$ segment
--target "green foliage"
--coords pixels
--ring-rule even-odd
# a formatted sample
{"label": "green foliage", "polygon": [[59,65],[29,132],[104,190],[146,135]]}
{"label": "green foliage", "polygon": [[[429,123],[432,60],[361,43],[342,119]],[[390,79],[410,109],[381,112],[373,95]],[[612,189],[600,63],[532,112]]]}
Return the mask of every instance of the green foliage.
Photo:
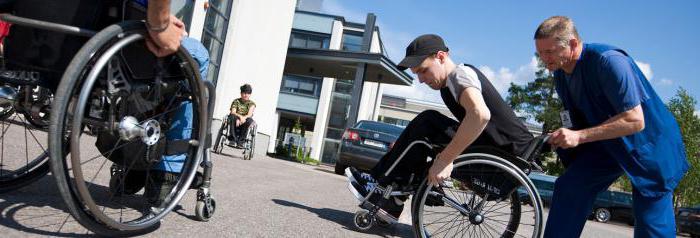
{"label": "green foliage", "polygon": [[[561,127],[561,123],[559,117],[559,113],[562,109],[562,102],[557,98],[553,77],[549,71],[547,71],[543,63],[540,59],[538,55],[536,55],[538,62],[538,68],[535,79],[523,86],[511,84],[508,90],[509,94],[506,100],[513,109],[519,112],[528,119],[533,119],[543,125],[542,129],[543,133],[548,133]],[[558,176],[564,171],[563,165],[556,160],[553,152],[543,154],[543,158],[550,158],[548,159],[543,159],[543,168],[547,174]]]}
{"label": "green foliage", "polygon": [[559,112],[563,109],[561,102],[556,95],[556,92],[553,77],[545,68],[538,56],[538,69],[535,80],[524,86],[516,85],[512,83],[508,90],[509,94],[506,100],[514,110],[523,113],[527,119],[533,119],[543,125],[543,132],[550,132],[561,127],[559,116]]}
{"label": "green foliage", "polygon": [[685,146],[687,159],[691,167],[674,192],[674,205],[689,206],[696,205],[700,203],[700,176],[700,118],[695,113],[695,108],[697,101],[689,95],[685,89],[679,88],[676,95],[668,102],[667,107],[673,113],[680,128],[683,140]]}

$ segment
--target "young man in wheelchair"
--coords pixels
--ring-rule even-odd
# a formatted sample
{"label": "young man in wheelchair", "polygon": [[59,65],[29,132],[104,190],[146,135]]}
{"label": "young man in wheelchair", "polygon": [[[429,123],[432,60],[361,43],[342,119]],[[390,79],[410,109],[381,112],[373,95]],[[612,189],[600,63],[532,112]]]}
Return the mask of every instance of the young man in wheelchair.
{"label": "young man in wheelchair", "polygon": [[[485,145],[495,147],[513,155],[522,155],[533,137],[485,76],[475,67],[467,64],[457,65],[451,60],[448,48],[444,43],[442,38],[436,35],[422,35],[413,40],[406,49],[406,56],[398,65],[400,69],[410,68],[418,77],[420,81],[435,90],[440,90],[443,101],[452,113],[460,121],[456,121],[433,110],[424,111],[411,121],[395,143],[392,149],[386,153],[369,173],[363,173],[351,167],[346,172],[352,184],[350,188],[354,193],[365,197],[378,185],[385,187],[392,182],[405,183],[412,174],[419,177],[413,179],[421,182],[426,175],[429,184],[436,186],[451,175],[454,160],[468,147],[475,145]],[[390,201],[384,201],[380,211],[388,214],[397,219],[403,210],[403,199],[394,198]],[[414,140],[424,140],[433,145],[446,145],[441,152],[434,151],[422,146],[411,147],[410,151],[404,152]],[[375,191],[367,200],[375,205],[382,195]],[[435,159],[427,161],[428,156]]]}
{"label": "young man in wheelchair", "polygon": [[249,84],[245,84],[240,87],[240,93],[241,97],[234,100],[231,104],[230,109],[230,113],[227,118],[229,127],[229,133],[228,137],[229,145],[235,147],[242,147],[244,143],[250,127],[254,122],[252,118],[256,105],[250,98],[252,92],[252,88]]}
{"label": "young man in wheelchair", "polygon": [[[122,20],[123,14],[118,14],[110,8],[118,8],[128,1],[145,8],[145,23],[148,35],[145,42],[147,50],[159,58],[169,56],[178,51],[180,46],[186,49],[199,65],[199,73],[204,80],[208,71],[209,54],[206,48],[197,40],[187,37],[184,23],[170,12],[170,0],[104,0],[100,1],[86,0],[49,1],[45,0],[1,0],[0,5],[0,12],[7,12],[22,17],[95,30]],[[85,38],[35,28],[13,25],[13,34],[8,37],[5,51],[9,70],[24,71],[35,71],[40,73],[38,84],[55,91],[62,75],[72,58],[85,42]],[[153,207],[158,207],[162,200],[171,190],[182,168],[183,162],[187,154],[164,154],[150,169],[149,177],[140,180],[154,181],[146,184],[145,196]],[[172,115],[171,122],[165,136],[169,140],[187,140],[192,135],[193,111],[191,103],[185,101]],[[3,74],[2,81],[22,81],[27,79],[19,74]],[[141,171],[135,171],[133,176],[142,177],[136,174]]]}

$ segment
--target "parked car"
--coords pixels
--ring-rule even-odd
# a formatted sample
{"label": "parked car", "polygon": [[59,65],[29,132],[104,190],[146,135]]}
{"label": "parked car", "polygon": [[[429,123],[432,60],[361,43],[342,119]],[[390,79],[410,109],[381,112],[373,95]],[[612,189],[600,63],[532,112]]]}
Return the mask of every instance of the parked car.
{"label": "parked car", "polygon": [[700,238],[700,204],[693,207],[689,207],[679,208],[676,217],[676,221],[679,233],[687,233],[693,238]]}
{"label": "parked car", "polygon": [[403,130],[403,128],[398,126],[381,122],[363,120],[358,122],[351,128],[346,129],[341,141],[339,156],[335,166],[335,173],[339,174],[343,174],[345,169],[349,166],[355,167],[360,170],[368,170],[374,167],[378,161],[391,147]]}
{"label": "parked car", "polygon": [[617,220],[624,221],[630,225],[634,225],[634,217],[632,203],[632,194],[627,192],[611,191],[607,190],[598,194],[593,206],[592,218],[599,222],[607,222],[614,218]]}
{"label": "parked car", "polygon": [[[557,178],[557,177],[549,175],[542,173],[534,172],[527,175],[533,183],[538,192],[543,203],[548,206],[551,202],[552,197],[554,188],[554,184]],[[518,188],[518,192],[521,203],[530,204],[529,197],[522,186],[521,188]]]}
{"label": "parked car", "polygon": [[[631,225],[634,225],[634,219],[632,205],[632,197],[631,193],[606,190],[598,194],[594,203],[592,212],[589,218],[601,222],[608,222],[613,218],[624,221]],[[544,174],[545,173],[532,173],[528,176],[532,181],[541,197],[543,203],[548,207],[551,203],[555,182],[557,177]],[[519,188],[518,191],[519,197],[523,203],[528,204],[530,203],[523,188]]]}

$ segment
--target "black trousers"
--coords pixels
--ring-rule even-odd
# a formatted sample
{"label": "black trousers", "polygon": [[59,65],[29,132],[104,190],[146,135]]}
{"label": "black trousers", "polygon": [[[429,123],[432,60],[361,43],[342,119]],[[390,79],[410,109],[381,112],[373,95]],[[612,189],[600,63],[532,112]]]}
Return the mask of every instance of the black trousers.
{"label": "black trousers", "polygon": [[[429,156],[435,158],[437,151],[433,151],[424,145],[418,144],[414,145],[409,151],[405,151],[411,143],[417,140],[425,140],[430,144],[434,144],[446,146],[451,140],[459,126],[459,122],[444,115],[434,110],[427,110],[416,116],[407,126],[394,144],[394,147],[384,155],[369,173],[382,184],[385,185],[397,179],[404,180],[408,179],[411,174],[418,176],[414,179],[421,179],[425,177],[431,164],[427,159]],[[471,145],[476,145],[485,140],[477,140]],[[389,174],[385,173],[392,167],[394,167]],[[400,154],[404,154],[403,158]]]}
{"label": "black trousers", "polygon": [[229,138],[233,138],[233,141],[239,142],[246,138],[245,137],[245,136],[248,132],[250,125],[254,122],[252,118],[247,118],[244,123],[237,127],[240,129],[240,134],[236,134],[236,122],[239,118],[239,117],[235,115],[229,114],[228,116],[229,130]]}

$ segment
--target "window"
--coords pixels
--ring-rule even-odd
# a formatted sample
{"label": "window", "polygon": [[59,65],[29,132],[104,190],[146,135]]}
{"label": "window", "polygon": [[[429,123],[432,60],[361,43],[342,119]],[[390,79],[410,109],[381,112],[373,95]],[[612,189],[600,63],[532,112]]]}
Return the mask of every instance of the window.
{"label": "window", "polygon": [[218,77],[219,70],[222,58],[227,29],[229,21],[229,17],[231,10],[232,0],[209,0],[209,7],[205,19],[202,40],[203,45],[208,49],[210,56],[210,62],[208,76],[208,80],[216,84]]}
{"label": "window", "polygon": [[282,85],[280,91],[289,93],[307,95],[305,96],[319,97],[320,93],[321,84],[321,80],[319,78],[307,77],[296,75],[284,75]]}
{"label": "window", "polygon": [[180,19],[185,23],[186,29],[189,33],[190,29],[190,26],[195,2],[192,0],[175,0],[171,1],[171,11],[176,17]]}
{"label": "window", "polygon": [[289,47],[305,48],[326,49],[329,49],[330,36],[325,34],[316,33],[293,30],[291,34],[290,38]]}
{"label": "window", "polygon": [[344,31],[342,39],[342,50],[347,51],[353,51],[357,52],[362,51],[363,32],[351,31]]}

